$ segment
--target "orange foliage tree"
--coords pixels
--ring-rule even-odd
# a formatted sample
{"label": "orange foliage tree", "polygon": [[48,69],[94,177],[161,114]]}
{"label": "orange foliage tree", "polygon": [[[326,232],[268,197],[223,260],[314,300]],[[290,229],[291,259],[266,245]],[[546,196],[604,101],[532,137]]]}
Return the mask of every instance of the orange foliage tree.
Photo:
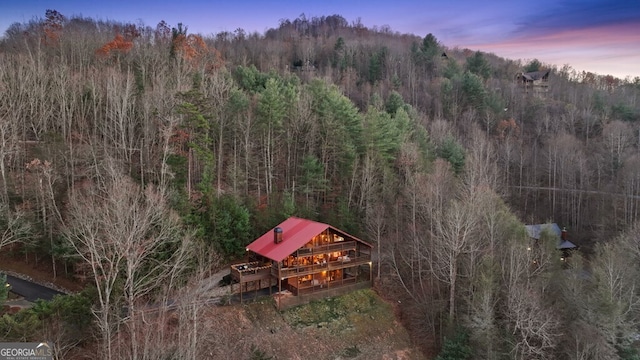
{"label": "orange foliage tree", "polygon": [[113,53],[118,54],[126,54],[132,49],[133,45],[133,41],[141,35],[140,32],[136,26],[132,24],[128,24],[123,27],[122,32],[116,27],[116,34],[113,40],[105,44],[95,52],[99,55],[106,57]]}
{"label": "orange foliage tree", "polygon": [[125,54],[129,52],[133,46],[133,42],[126,40],[121,34],[116,34],[114,39],[104,45],[96,51],[97,54],[106,57],[113,53],[120,54]]}
{"label": "orange foliage tree", "polygon": [[170,145],[172,146],[172,150],[174,154],[181,156],[188,156],[188,145],[190,138],[189,132],[177,128],[171,136],[169,140]]}
{"label": "orange foliage tree", "polygon": [[[201,36],[192,34],[187,35],[187,27],[183,27],[181,23],[179,23],[177,28],[173,28],[172,31],[171,56],[178,56],[195,66],[204,66],[207,71],[211,72],[221,67],[222,61],[220,53],[215,49],[209,49],[209,48],[204,40]],[[166,24],[161,23],[157,26],[164,25]]]}
{"label": "orange foliage tree", "polygon": [[509,136],[513,136],[518,138],[520,134],[520,128],[517,124],[513,118],[509,119],[500,121],[496,129],[497,133],[497,139],[503,139]]}
{"label": "orange foliage tree", "polygon": [[181,55],[185,60],[190,61],[195,61],[203,57],[206,53],[208,49],[207,45],[204,41],[200,36],[191,34],[187,36],[188,35],[182,34],[178,34],[173,40],[174,49],[176,53]]}

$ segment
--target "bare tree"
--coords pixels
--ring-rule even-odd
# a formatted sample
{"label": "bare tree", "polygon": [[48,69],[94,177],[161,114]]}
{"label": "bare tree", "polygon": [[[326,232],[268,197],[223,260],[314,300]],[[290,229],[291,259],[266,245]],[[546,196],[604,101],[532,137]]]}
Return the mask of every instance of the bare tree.
{"label": "bare tree", "polygon": [[594,301],[597,297],[593,296],[593,280],[585,269],[585,263],[580,253],[573,253],[562,275],[551,280],[556,287],[551,293],[551,300],[557,305],[563,319],[563,326],[561,338],[562,345],[561,349],[568,359],[608,359],[618,359],[615,345],[608,342],[602,329],[602,322],[595,316],[603,310]]}
{"label": "bare tree", "polygon": [[499,325],[497,320],[498,306],[500,298],[499,277],[499,273],[492,258],[486,258],[482,264],[479,273],[473,280],[474,286],[474,290],[468,300],[468,309],[463,319],[465,325],[469,328],[472,340],[476,343],[475,349],[479,358],[495,359],[500,347],[499,334]]}
{"label": "bare tree", "polygon": [[514,337],[514,342],[511,354],[513,358],[520,359],[545,359],[552,358],[555,348],[558,344],[558,339],[560,334],[559,329],[560,324],[558,319],[553,310],[547,307],[542,300],[537,289],[525,284],[519,284],[514,287],[509,289],[507,303],[507,314],[510,324],[509,329]]}
{"label": "bare tree", "polygon": [[[125,163],[131,165],[135,153],[141,151],[140,147],[140,130],[136,121],[135,111],[134,90],[134,77],[131,72],[123,73],[115,69],[107,69],[105,82],[106,89],[105,100],[105,105],[106,117],[103,123],[103,135],[108,142],[105,143],[106,150],[111,150],[112,146],[116,152],[109,151],[106,153],[111,153],[118,154]],[[128,172],[131,173],[131,167]]]}
{"label": "bare tree", "polygon": [[[22,160],[21,155],[25,155],[20,150],[20,144],[26,144],[27,123],[24,119],[30,107],[28,100],[29,85],[30,79],[33,75],[27,68],[28,61],[23,56],[2,54],[1,59],[4,66],[0,67],[0,113],[0,174],[2,182],[2,199],[8,202],[10,175],[11,168]],[[17,174],[12,178],[21,179]],[[24,176],[22,179],[24,185]]]}
{"label": "bare tree", "polygon": [[477,261],[480,248],[478,229],[481,220],[478,211],[478,199],[473,191],[458,199],[453,200],[442,216],[435,219],[434,254],[433,271],[438,279],[449,285],[449,320],[453,321],[456,313],[457,281],[460,276],[460,268],[463,264],[463,255],[469,261],[465,264],[467,271],[474,266],[473,262]]}
{"label": "bare tree", "polygon": [[443,160],[436,160],[434,172],[430,174],[406,170],[403,198],[404,211],[401,217],[409,230],[405,237],[399,237],[396,244],[391,249],[391,257],[393,272],[408,296],[418,302],[425,302],[430,299],[435,288],[431,266],[435,255],[433,235],[436,231],[436,219],[442,215],[449,197],[454,196],[455,181],[449,163]]}
{"label": "bare tree", "polygon": [[369,207],[367,213],[367,228],[373,239],[375,239],[376,249],[376,253],[377,271],[376,278],[379,282],[381,278],[381,269],[383,262],[381,249],[382,247],[382,239],[384,238],[386,231],[386,221],[387,215],[386,208],[382,203],[378,203]]}
{"label": "bare tree", "polygon": [[[178,216],[169,211],[163,190],[149,186],[144,190],[124,175],[111,160],[106,160],[103,173],[99,173],[95,183],[84,192],[78,192],[71,199],[66,233],[72,245],[81,257],[90,266],[97,287],[99,306],[95,312],[102,335],[105,359],[111,359],[117,354],[112,347],[115,333],[121,324],[125,324],[130,335],[128,356],[135,359],[139,357],[138,327],[138,306],[143,305],[153,298],[152,294],[164,286],[176,285],[176,277],[184,269],[189,240],[181,234]],[[125,303],[120,303],[118,295],[118,281],[122,281]],[[120,306],[126,306],[127,317],[121,317]]]}
{"label": "bare tree", "polygon": [[552,358],[558,344],[560,333],[560,321],[553,308],[545,302],[543,296],[548,281],[542,276],[537,276],[547,267],[539,266],[538,262],[547,262],[539,258],[546,258],[550,256],[546,248],[542,248],[543,256],[533,258],[524,237],[520,236],[513,239],[504,247],[501,253],[500,265],[505,296],[503,300],[504,306],[501,312],[504,319],[504,325],[513,336],[511,340],[511,357],[519,359],[545,359]]}
{"label": "bare tree", "polygon": [[6,246],[23,241],[31,236],[32,232],[32,228],[30,223],[26,221],[24,213],[20,211],[12,211],[8,203],[0,202],[0,249]]}
{"label": "bare tree", "polygon": [[625,209],[624,216],[626,224],[631,225],[637,222],[640,218],[640,155],[634,154],[625,159],[621,173],[622,190],[624,191],[624,207]]}
{"label": "bare tree", "polygon": [[[0,196],[0,200],[7,202],[8,200],[8,179],[6,165],[9,158],[14,155],[17,150],[17,130],[12,124],[11,120],[4,117],[0,111],[0,179],[2,182],[2,186]],[[4,99],[0,98],[0,103],[4,103]]]}
{"label": "bare tree", "polygon": [[[56,176],[51,162],[47,160],[43,161],[37,158],[26,164],[27,169],[37,174],[38,186],[38,202],[40,206],[40,214],[43,226],[45,227],[46,234],[49,238],[50,246],[53,250],[53,240],[54,228],[61,217],[55,203],[55,198],[53,186],[56,180]],[[55,258],[53,251],[51,252],[52,270],[54,278],[57,276]]]}
{"label": "bare tree", "polygon": [[[486,187],[497,192],[502,190],[498,166],[497,156],[493,147],[487,136],[478,127],[473,128],[471,143],[465,162],[465,166],[464,177],[465,183],[472,187]],[[509,168],[509,163],[507,162],[506,167]]]}
{"label": "bare tree", "polygon": [[[155,303],[150,307],[137,309],[137,316],[131,321],[137,321],[139,347],[138,358],[143,359],[163,359],[169,357],[181,359],[197,359],[199,354],[203,351],[203,333],[208,334],[206,327],[207,321],[205,312],[214,299],[210,290],[218,285],[209,278],[210,269],[218,264],[220,259],[216,255],[206,251],[202,248],[191,253],[190,257],[193,261],[194,271],[190,272],[188,280],[177,287],[168,282],[160,291],[162,300]],[[221,329],[212,329],[213,333],[221,332]],[[123,356],[131,356],[124,352]]]}
{"label": "bare tree", "polygon": [[640,295],[637,289],[639,274],[636,264],[638,260],[637,256],[630,249],[629,244],[638,241],[625,239],[628,234],[624,234],[618,241],[605,244],[599,244],[596,248],[596,255],[591,262],[593,291],[591,297],[592,308],[601,309],[600,311],[589,311],[584,314],[586,320],[597,328],[607,342],[613,346],[630,344],[640,320]]}
{"label": "bare tree", "polygon": [[229,113],[229,100],[232,95],[232,91],[234,87],[233,81],[228,74],[221,72],[217,72],[212,76],[206,78],[206,82],[203,87],[203,94],[212,110],[214,128],[218,138],[214,140],[217,144],[217,149],[216,158],[217,162],[216,167],[216,188],[218,196],[222,193],[223,173],[223,165],[225,162],[225,136],[227,133],[227,128],[230,127],[231,117]]}
{"label": "bare tree", "polygon": [[112,346],[113,338],[116,328],[119,324],[117,313],[116,282],[125,256],[116,239],[103,239],[103,232],[108,230],[103,223],[102,203],[108,199],[96,189],[91,189],[89,193],[83,196],[75,195],[70,202],[69,217],[66,232],[71,244],[86,263],[90,266],[97,290],[99,306],[94,311],[102,339],[103,358],[110,359],[114,357]]}
{"label": "bare tree", "polygon": [[634,132],[629,124],[621,121],[613,121],[605,126],[602,131],[603,135],[603,144],[610,158],[610,168],[613,174],[619,169],[623,161],[629,147],[632,145]]}

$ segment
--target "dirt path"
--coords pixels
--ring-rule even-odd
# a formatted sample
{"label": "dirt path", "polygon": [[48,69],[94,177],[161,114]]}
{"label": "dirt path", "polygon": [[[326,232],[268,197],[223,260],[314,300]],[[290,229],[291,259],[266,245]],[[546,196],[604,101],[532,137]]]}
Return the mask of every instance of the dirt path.
{"label": "dirt path", "polygon": [[226,267],[213,274],[209,277],[201,281],[198,287],[199,288],[198,292],[200,296],[203,296],[211,298],[215,298],[220,297],[231,294],[231,286],[219,286],[220,281],[222,280],[224,276],[229,275],[230,271],[228,267]]}

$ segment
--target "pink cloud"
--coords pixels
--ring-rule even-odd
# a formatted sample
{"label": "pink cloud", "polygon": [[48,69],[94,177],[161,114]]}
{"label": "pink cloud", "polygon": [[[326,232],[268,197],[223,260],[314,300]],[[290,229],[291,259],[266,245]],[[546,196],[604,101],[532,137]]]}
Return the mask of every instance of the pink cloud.
{"label": "pink cloud", "polygon": [[627,76],[640,76],[640,34],[637,30],[639,25],[628,23],[573,30],[566,30],[548,34],[529,36],[522,36],[503,41],[477,44],[466,46],[497,54],[507,58],[529,60],[535,58],[543,62],[560,66],[567,64],[580,71],[584,70],[598,73],[603,75],[608,74],[623,78]]}

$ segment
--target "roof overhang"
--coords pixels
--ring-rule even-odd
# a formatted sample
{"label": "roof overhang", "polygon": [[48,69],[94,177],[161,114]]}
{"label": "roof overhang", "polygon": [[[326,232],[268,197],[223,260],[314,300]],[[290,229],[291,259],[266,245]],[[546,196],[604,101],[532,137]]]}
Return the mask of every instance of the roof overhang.
{"label": "roof overhang", "polygon": [[[247,246],[248,250],[274,261],[281,261],[309,242],[314,237],[328,229],[331,229],[336,232],[346,236],[367,246],[372,247],[371,245],[361,240],[327,224],[305,219],[295,217],[291,217],[264,234]],[[274,240],[274,229],[279,227],[282,231],[282,241],[277,244]]]}

